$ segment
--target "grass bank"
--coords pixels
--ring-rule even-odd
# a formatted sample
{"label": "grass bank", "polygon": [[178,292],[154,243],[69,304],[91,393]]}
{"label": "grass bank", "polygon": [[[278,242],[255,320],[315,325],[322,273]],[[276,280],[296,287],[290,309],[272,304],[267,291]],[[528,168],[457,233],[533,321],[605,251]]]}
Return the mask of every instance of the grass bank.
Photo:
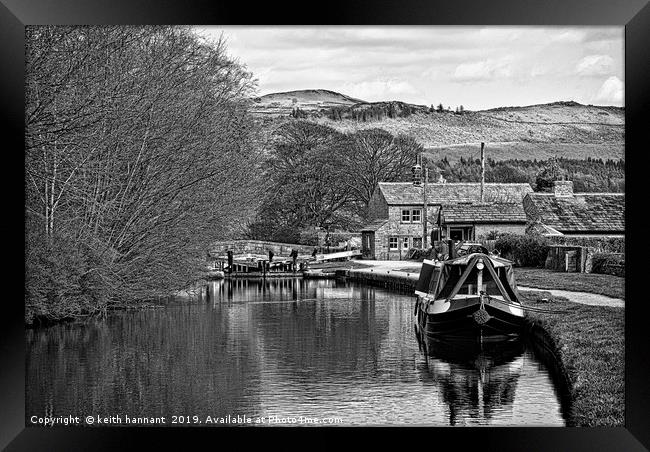
{"label": "grass bank", "polygon": [[533,287],[541,289],[555,289],[593,293],[623,299],[625,298],[625,278],[611,275],[588,273],[571,273],[561,272],[540,268],[535,268],[517,267],[515,270],[515,277],[518,285]]}
{"label": "grass bank", "polygon": [[[624,309],[611,307],[579,305],[560,297],[554,297],[544,292],[522,294],[522,301],[526,305],[555,310],[562,310],[563,314],[554,314],[527,312],[527,317],[533,324],[542,328],[547,332],[552,350],[564,368],[568,380],[571,408],[568,417],[569,426],[623,426],[625,421],[624,348]],[[542,302],[541,298],[547,298],[549,302]]]}

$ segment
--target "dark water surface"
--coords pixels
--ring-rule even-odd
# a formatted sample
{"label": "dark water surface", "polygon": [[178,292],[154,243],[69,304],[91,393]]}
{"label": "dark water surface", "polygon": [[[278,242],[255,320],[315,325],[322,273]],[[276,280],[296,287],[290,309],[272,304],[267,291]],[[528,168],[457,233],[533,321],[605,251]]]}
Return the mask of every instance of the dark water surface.
{"label": "dark water surface", "polygon": [[176,299],[162,308],[111,313],[105,318],[26,331],[26,413],[28,426],[31,416],[122,416],[141,417],[166,417],[166,425],[171,425],[171,416],[186,416],[205,425],[206,417],[233,419],[237,416],[261,419],[276,415],[272,422],[337,418],[344,424],[510,425],[565,425],[561,405],[547,369],[526,347],[517,345],[492,351],[430,346],[428,355],[423,352],[413,331],[413,297],[350,283],[327,280],[278,279],[217,281],[210,284],[207,297]]}

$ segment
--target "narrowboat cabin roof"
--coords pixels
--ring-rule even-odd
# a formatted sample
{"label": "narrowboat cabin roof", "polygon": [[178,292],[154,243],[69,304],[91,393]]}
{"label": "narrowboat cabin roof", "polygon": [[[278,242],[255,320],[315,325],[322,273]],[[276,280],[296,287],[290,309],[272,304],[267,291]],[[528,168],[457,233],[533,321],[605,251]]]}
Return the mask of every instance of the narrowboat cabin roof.
{"label": "narrowboat cabin roof", "polygon": [[443,298],[452,299],[463,287],[476,278],[477,264],[480,259],[484,266],[484,282],[488,283],[487,294],[503,296],[506,300],[519,302],[519,294],[517,290],[512,262],[506,259],[481,253],[475,253],[440,262],[436,262],[428,260],[423,261],[423,267],[416,288],[416,294],[424,296],[429,296],[435,299]]}

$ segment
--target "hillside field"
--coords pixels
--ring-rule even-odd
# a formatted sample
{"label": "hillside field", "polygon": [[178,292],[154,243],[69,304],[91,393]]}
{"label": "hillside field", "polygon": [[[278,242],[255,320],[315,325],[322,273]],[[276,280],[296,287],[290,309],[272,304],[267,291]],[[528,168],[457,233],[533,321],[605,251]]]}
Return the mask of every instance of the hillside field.
{"label": "hillside field", "polygon": [[303,109],[309,113],[305,120],[329,126],[341,132],[350,132],[379,127],[394,135],[403,134],[413,136],[426,150],[430,158],[456,161],[461,157],[480,158],[480,142],[486,142],[486,156],[495,160],[515,159],[534,160],[546,160],[554,156],[575,159],[597,158],[604,159],[624,159],[625,124],[623,108],[603,106],[584,105],[569,101],[519,107],[504,107],[479,111],[467,111],[462,114],[451,112],[424,112],[421,105],[417,112],[405,117],[388,117],[364,121],[349,119],[333,120],[326,115],[329,108],[359,109],[368,104],[344,95],[323,90],[310,90],[303,92],[280,93],[264,96],[255,102],[253,113],[261,123],[265,140],[269,139],[276,128],[287,121],[296,121],[287,112],[291,106]]}

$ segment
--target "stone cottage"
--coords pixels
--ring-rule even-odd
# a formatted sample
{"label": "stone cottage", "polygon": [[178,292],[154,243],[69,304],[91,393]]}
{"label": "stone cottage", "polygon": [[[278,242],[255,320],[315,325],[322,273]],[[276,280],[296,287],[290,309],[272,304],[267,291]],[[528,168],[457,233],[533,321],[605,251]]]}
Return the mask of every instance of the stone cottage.
{"label": "stone cottage", "polygon": [[[458,240],[474,240],[490,231],[524,233],[526,225],[526,217],[522,204],[523,197],[532,191],[530,184],[514,183],[484,183],[484,200],[480,199],[481,183],[427,183],[427,236],[429,241],[443,240],[447,238]],[[397,260],[406,258],[408,248],[422,248],[424,195],[423,187],[411,183],[381,182],[374,191],[369,204],[369,223],[362,230],[362,256],[368,259]]]}
{"label": "stone cottage", "polygon": [[555,181],[553,185],[553,191],[549,193],[536,192],[527,194],[522,202],[532,229],[548,236],[613,237],[623,237],[625,229],[625,195],[621,193],[573,193],[573,181]]}

